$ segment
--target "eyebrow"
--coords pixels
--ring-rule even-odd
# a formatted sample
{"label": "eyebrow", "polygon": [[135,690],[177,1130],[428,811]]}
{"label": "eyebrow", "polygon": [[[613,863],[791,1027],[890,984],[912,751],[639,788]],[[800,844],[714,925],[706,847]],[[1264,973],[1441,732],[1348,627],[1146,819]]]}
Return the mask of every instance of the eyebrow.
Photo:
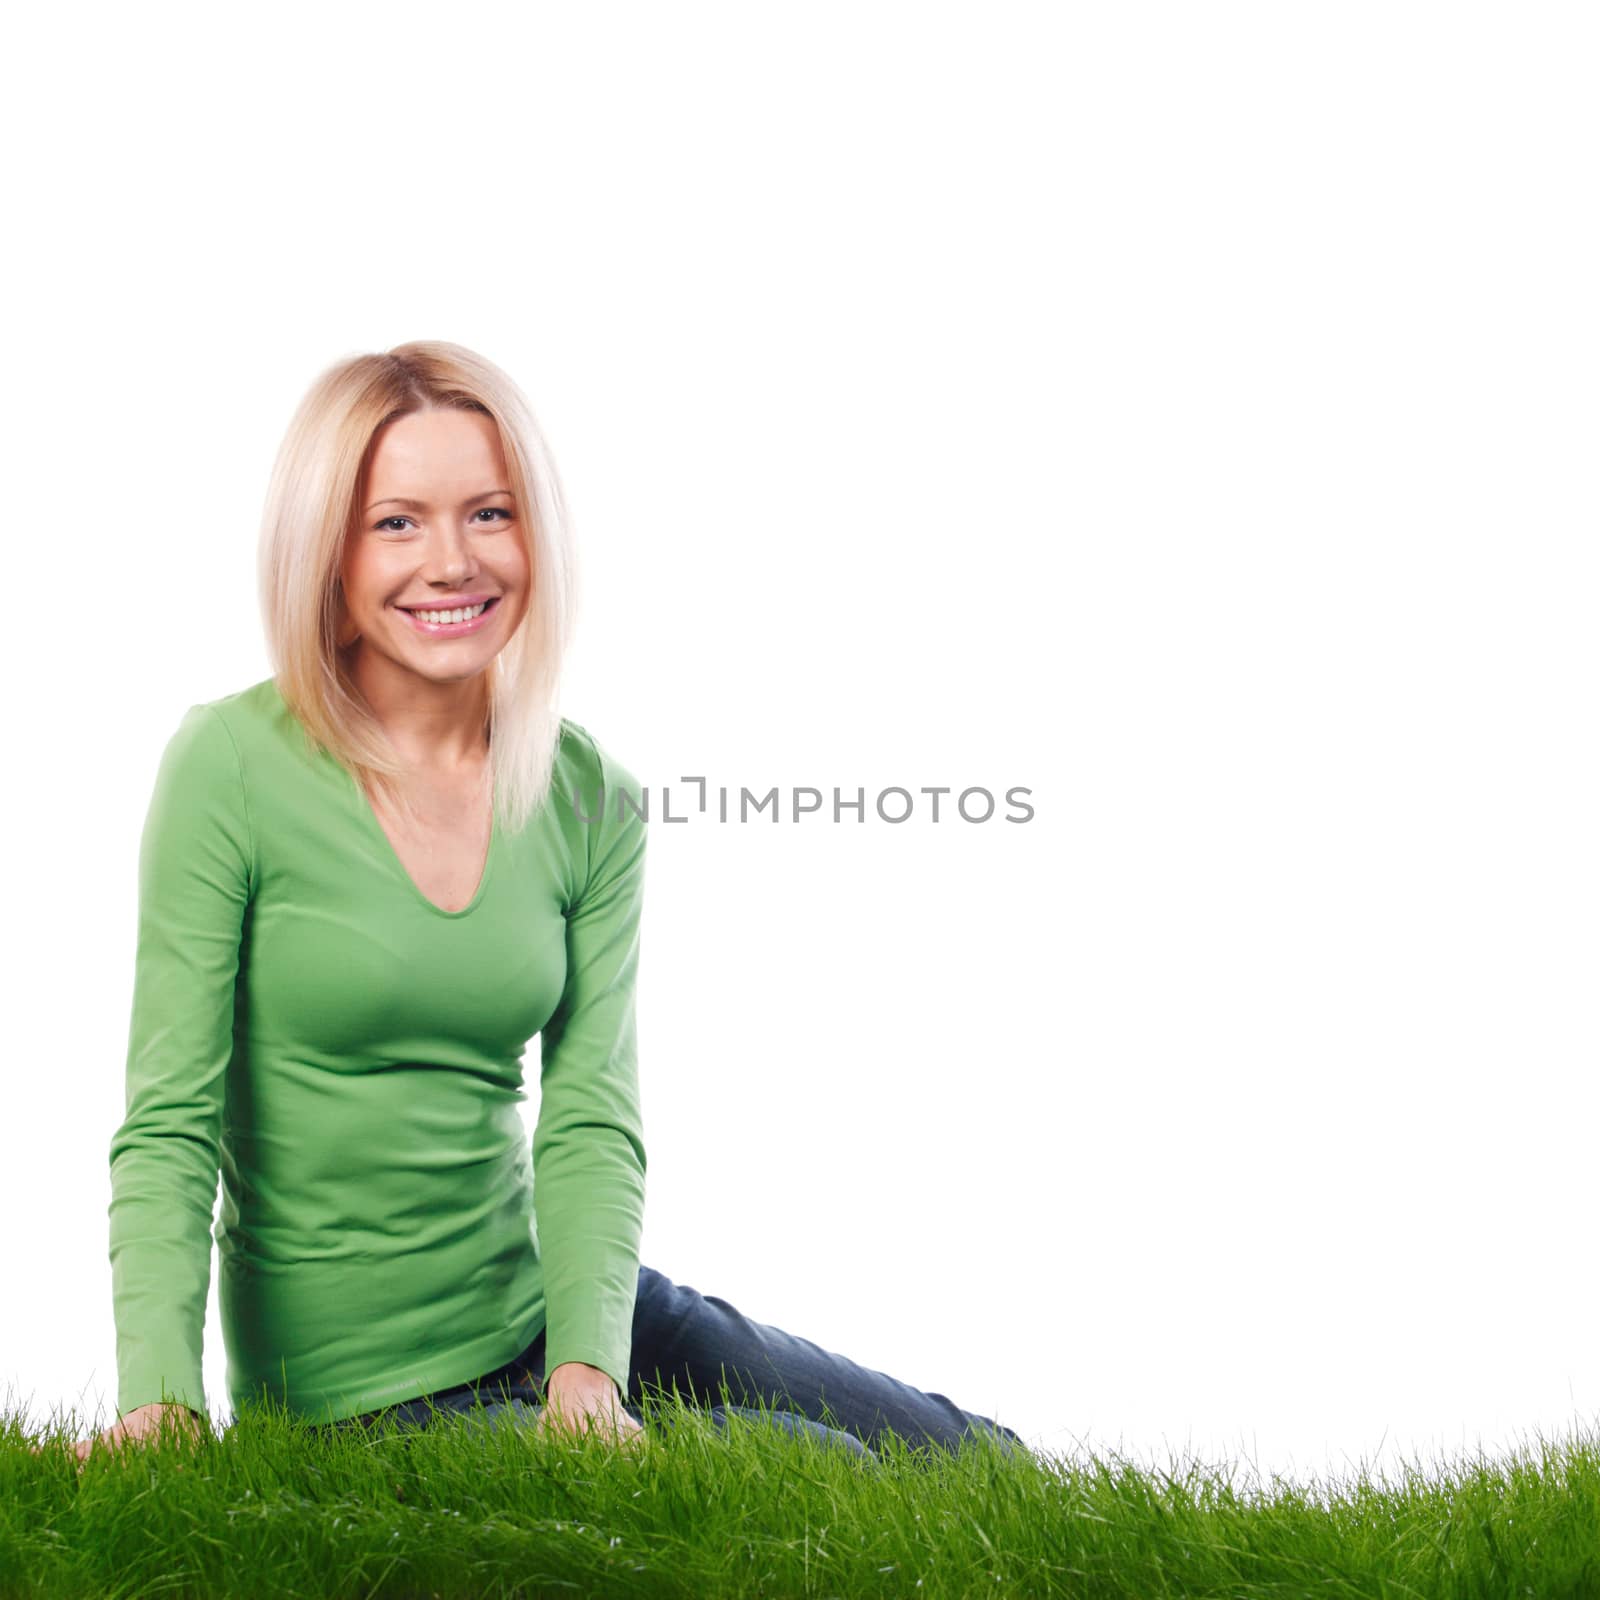
{"label": "eyebrow", "polygon": [[[366,509],[368,513],[384,504],[399,504],[411,509],[427,509],[426,502],[403,497],[386,497],[370,504]],[[466,506],[471,506],[500,495],[510,497],[510,491],[505,489],[492,489],[462,502]]]}

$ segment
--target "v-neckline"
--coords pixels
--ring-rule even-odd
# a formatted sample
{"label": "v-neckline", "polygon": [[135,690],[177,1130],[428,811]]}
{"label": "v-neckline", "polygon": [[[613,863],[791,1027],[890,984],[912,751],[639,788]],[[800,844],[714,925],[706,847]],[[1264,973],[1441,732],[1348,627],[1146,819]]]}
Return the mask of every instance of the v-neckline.
{"label": "v-neckline", "polygon": [[370,800],[359,781],[347,771],[346,777],[355,799],[369,826],[376,834],[393,867],[417,901],[437,916],[452,920],[469,916],[482,901],[489,884],[500,841],[500,829],[497,811],[494,806],[494,786],[491,774],[491,835],[475,892],[466,906],[454,911],[448,910],[431,900],[422,890],[409,871],[372,807]]}

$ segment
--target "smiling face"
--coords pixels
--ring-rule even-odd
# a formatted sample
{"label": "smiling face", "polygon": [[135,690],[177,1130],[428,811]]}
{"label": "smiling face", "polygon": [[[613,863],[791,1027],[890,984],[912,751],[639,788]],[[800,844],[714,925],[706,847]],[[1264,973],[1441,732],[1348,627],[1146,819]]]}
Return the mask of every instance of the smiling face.
{"label": "smiling face", "polygon": [[[351,667],[358,682],[393,693],[466,683],[484,673],[514,633],[527,608],[530,589],[529,564],[497,429],[489,416],[473,411],[430,409],[400,416],[385,426],[373,451],[354,524],[346,540],[340,570],[347,613],[341,639],[359,635]],[[428,609],[467,612],[459,618],[417,616]]]}

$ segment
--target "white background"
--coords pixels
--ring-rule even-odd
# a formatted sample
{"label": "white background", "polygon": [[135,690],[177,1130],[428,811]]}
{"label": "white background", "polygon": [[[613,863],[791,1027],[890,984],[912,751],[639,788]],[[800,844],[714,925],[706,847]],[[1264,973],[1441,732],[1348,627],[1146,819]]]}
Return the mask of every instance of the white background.
{"label": "white background", "polygon": [[[117,1396],[106,1213],[131,1001],[137,842],[159,752],[187,707],[266,677],[254,584],[256,526],[272,453],[305,386],[331,360],[425,336],[464,342],[507,369],[529,395],[564,473],[584,560],[585,613],[562,704],[656,792],[692,773],[734,786],[1029,786],[1034,820],[655,826],[639,1008],[650,1183],[643,1259],[675,1279],[1014,1427],[1040,1449],[1208,1459],[1301,1478],[1592,1429],[1600,1403],[1600,1306],[1594,1268],[1600,768],[1596,755],[1596,20],[1580,5],[852,5],[639,7],[38,8],[9,35],[6,547],[8,1067],[0,1125],[1,1381],[36,1426],[62,1406],[108,1421]],[[204,1369],[213,1413],[228,1414],[214,1276]]]}

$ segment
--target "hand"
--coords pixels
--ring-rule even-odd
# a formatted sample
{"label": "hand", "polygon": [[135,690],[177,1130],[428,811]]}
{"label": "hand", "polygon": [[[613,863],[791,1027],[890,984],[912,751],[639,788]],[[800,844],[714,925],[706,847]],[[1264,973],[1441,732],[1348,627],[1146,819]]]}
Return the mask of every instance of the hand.
{"label": "hand", "polygon": [[584,1363],[566,1362],[557,1367],[546,1379],[543,1407],[534,1425],[536,1432],[556,1430],[572,1436],[586,1430],[597,1433],[630,1450],[638,1450],[647,1440],[641,1425],[623,1409],[617,1384],[607,1372]]}
{"label": "hand", "polygon": [[[164,1426],[175,1427],[193,1439],[201,1438],[203,1431],[203,1421],[199,1413],[182,1404],[151,1402],[123,1415],[117,1423],[86,1440],[75,1441],[72,1446],[80,1473],[84,1463],[94,1449],[119,1449],[128,1442],[143,1443],[157,1436]],[[33,1453],[42,1453],[39,1446],[32,1446]]]}

